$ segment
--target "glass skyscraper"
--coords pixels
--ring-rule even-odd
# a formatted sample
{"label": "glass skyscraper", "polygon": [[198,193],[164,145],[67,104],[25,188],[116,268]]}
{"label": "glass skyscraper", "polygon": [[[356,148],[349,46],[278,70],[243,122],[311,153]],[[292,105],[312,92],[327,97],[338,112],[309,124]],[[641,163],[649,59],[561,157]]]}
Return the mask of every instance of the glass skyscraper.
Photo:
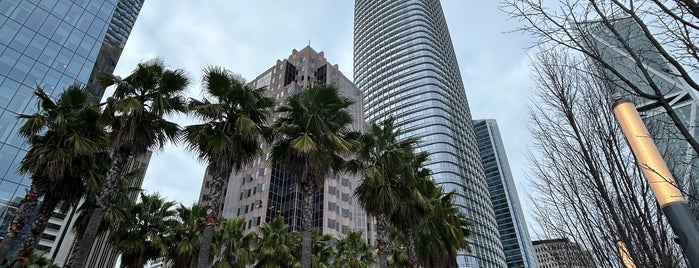
{"label": "glass skyscraper", "polygon": [[484,120],[474,120],[473,123],[480,154],[494,210],[500,236],[508,268],[537,268],[537,262],[517,192],[496,120],[490,119]]}
{"label": "glass skyscraper", "polygon": [[436,0],[392,0],[388,1],[356,0],[354,23],[354,69],[355,83],[364,93],[366,121],[373,122],[392,116],[396,118],[396,123],[404,132],[404,136],[420,137],[422,150],[432,152],[430,168],[433,172],[433,179],[447,191],[455,191],[457,196],[455,202],[473,223],[472,233],[469,239],[472,251],[462,253],[457,260],[460,267],[506,267],[505,259],[489,194],[481,163],[465,92],[454,51],[440,2]]}
{"label": "glass skyscraper", "polygon": [[[37,109],[33,91],[38,85],[55,98],[68,86],[77,82],[86,85],[97,71],[113,71],[126,39],[144,0],[44,0],[40,1],[2,0],[0,4],[0,236],[4,235],[13,217],[16,206],[29,187],[30,178],[16,173],[17,167],[27,149],[17,132],[22,123],[17,118],[18,114],[32,113]],[[95,99],[100,99],[102,94],[100,90],[92,89]],[[101,60],[104,64],[95,64]]]}

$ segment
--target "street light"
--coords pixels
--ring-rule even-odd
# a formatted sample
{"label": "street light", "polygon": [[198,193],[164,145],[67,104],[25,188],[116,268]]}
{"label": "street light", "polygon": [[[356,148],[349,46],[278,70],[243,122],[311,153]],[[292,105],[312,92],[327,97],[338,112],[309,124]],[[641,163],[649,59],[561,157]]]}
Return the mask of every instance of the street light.
{"label": "street light", "polygon": [[641,119],[633,103],[617,93],[613,96],[615,100],[612,108],[616,118],[642,170],[647,181],[671,227],[680,240],[684,252],[692,267],[699,268],[699,228],[688,207],[687,202],[678,187],[665,162],[662,158],[650,134]]}

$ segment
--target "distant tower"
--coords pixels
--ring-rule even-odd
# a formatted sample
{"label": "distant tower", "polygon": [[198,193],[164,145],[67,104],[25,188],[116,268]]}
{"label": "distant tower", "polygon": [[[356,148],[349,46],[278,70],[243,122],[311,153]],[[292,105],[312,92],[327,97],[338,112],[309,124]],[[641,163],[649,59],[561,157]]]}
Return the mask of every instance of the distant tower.
{"label": "distant tower", "polygon": [[[292,230],[301,230],[302,194],[291,177],[278,167],[270,166],[269,159],[270,144],[263,144],[263,154],[253,163],[237,173],[232,174],[222,202],[222,216],[228,218],[242,218],[246,220],[246,231],[253,231],[261,224],[272,220],[279,216],[283,217]],[[337,85],[342,95],[357,102],[348,108],[355,120],[352,129],[360,132],[363,128],[362,94],[352,82],[339,71],[338,66],[329,63],[322,52],[318,52],[308,46],[298,51],[294,49],[287,59],[281,60],[249,83],[254,88],[266,87],[270,96],[280,103],[284,102],[288,96],[299,93],[313,83],[327,83]],[[360,177],[344,174],[332,174],[315,194],[314,201],[313,226],[321,229],[323,233],[333,235],[337,237],[351,230],[363,232],[367,241],[372,240],[370,221],[366,220],[366,215],[352,195]],[[210,177],[205,176],[200,195],[200,203],[208,202],[210,189],[209,184]]]}
{"label": "distant tower", "polygon": [[[33,92],[36,86],[40,86],[50,95],[56,97],[68,86],[76,82],[85,85],[94,80],[95,73],[103,71],[112,72],[117,62],[130,31],[143,3],[143,0],[30,1],[4,0],[0,2],[0,236],[4,235],[14,216],[18,202],[24,195],[30,184],[30,178],[16,173],[17,166],[27,149],[17,131],[21,123],[16,118],[17,114],[34,112],[36,108]],[[54,257],[58,247],[65,242],[64,236],[72,236],[72,232],[66,224],[72,216],[56,214],[50,221],[36,249],[49,252]],[[90,90],[96,100],[101,99],[103,92],[96,90]],[[110,60],[106,61],[108,52]]]}
{"label": "distant tower", "polygon": [[428,166],[433,172],[433,179],[446,190],[456,192],[455,203],[473,224],[472,235],[468,238],[473,252],[461,252],[457,260],[460,267],[505,267],[505,258],[479,155],[466,95],[443,12],[439,0],[391,0],[384,1],[356,0],[354,24],[354,70],[355,82],[364,94],[365,104],[364,111],[368,122],[377,122],[393,115],[396,125],[404,131],[404,135],[421,139],[420,150],[432,152],[431,162]]}
{"label": "distant tower", "polygon": [[497,222],[501,241],[503,246],[508,268],[536,268],[537,264],[531,241],[515,185],[514,179],[511,173],[507,157],[496,121],[491,119],[473,121],[480,154]]}
{"label": "distant tower", "polygon": [[566,238],[562,238],[560,239],[539,240],[532,242],[538,263],[539,267],[546,268],[587,268],[594,267],[591,254],[582,248],[579,244],[572,242]]}

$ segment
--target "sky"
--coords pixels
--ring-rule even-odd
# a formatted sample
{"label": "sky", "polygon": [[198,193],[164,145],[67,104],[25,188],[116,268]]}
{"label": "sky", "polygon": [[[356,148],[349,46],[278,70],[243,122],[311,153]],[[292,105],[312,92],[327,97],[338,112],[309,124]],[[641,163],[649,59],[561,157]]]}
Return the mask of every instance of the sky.
{"label": "sky", "polygon": [[[146,0],[115,71],[116,75],[127,76],[139,62],[158,57],[164,59],[169,68],[185,69],[192,83],[187,96],[202,97],[200,83],[202,70],[209,65],[222,66],[251,80],[275,64],[276,60],[287,58],[293,49],[300,49],[309,44],[317,51],[324,51],[329,62],[338,64],[341,71],[352,80],[353,74],[353,0],[308,0],[300,1],[258,0],[254,1],[226,0],[189,1],[183,0]],[[529,121],[527,106],[532,86],[527,48],[532,46],[532,39],[524,34],[512,31],[518,27],[518,21],[508,19],[507,15],[498,9],[499,1],[489,0],[443,0],[442,4],[464,83],[473,119],[493,119],[497,120],[524,211],[530,230],[534,223],[528,204],[530,189],[526,176],[527,162],[525,154],[531,138],[527,125]],[[171,200],[188,205],[197,201],[204,173],[204,164],[182,146],[171,144],[153,155],[142,188],[149,193],[157,192]],[[185,117],[174,117],[175,121],[184,126],[194,121]],[[105,96],[111,94],[109,88]],[[536,235],[530,232],[533,240]]]}

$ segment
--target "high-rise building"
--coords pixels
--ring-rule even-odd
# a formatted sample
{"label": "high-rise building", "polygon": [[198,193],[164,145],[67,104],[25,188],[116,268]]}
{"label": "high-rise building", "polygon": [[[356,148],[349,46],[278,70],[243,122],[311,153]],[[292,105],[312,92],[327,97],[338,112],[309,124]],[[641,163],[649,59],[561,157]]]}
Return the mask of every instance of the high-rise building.
{"label": "high-rise building", "polygon": [[579,244],[572,242],[566,238],[559,239],[540,240],[532,242],[539,267],[544,268],[586,268],[595,267],[591,254],[584,249]]}
{"label": "high-rise building", "polygon": [[[301,230],[302,202],[302,194],[293,179],[282,168],[270,165],[269,160],[270,144],[263,143],[263,154],[250,165],[231,175],[222,203],[222,216],[228,218],[238,217],[246,220],[246,231],[255,231],[257,226],[281,216],[285,219],[291,230]],[[338,66],[329,63],[322,52],[318,52],[309,46],[298,51],[294,49],[287,59],[277,60],[276,64],[247,84],[255,88],[267,87],[269,95],[279,103],[284,102],[288,96],[299,93],[313,83],[327,83],[336,85],[342,95],[357,102],[348,108],[355,120],[351,130],[358,131],[363,130],[362,94],[347,77],[340,72]],[[367,221],[365,214],[353,196],[353,192],[358,183],[358,176],[343,174],[331,174],[317,192],[314,199],[313,226],[321,229],[323,234],[328,234],[338,237],[351,230],[363,232],[367,241],[371,241],[371,221]],[[200,203],[208,202],[210,189],[209,177],[205,176],[200,196]]]}
{"label": "high-rise building", "polygon": [[473,123],[480,154],[497,223],[498,229],[506,260],[507,268],[534,268],[538,266],[519,199],[504,147],[496,121],[491,119],[474,120]]}
{"label": "high-rise building", "polygon": [[[22,123],[16,119],[18,114],[34,112],[37,108],[33,92],[36,86],[40,86],[50,95],[56,97],[68,86],[76,82],[85,85],[94,80],[94,75],[100,71],[112,72],[144,0],[27,1],[15,0],[3,0],[0,4],[0,236],[3,236],[13,218],[17,205],[29,187],[30,177],[17,174],[16,169],[27,149],[17,131]],[[57,250],[56,244],[63,241],[62,234],[69,232],[69,227],[62,223],[70,217],[57,214],[50,221],[46,231],[39,243],[38,249],[50,252]],[[96,100],[101,99],[103,92],[95,87],[90,89]]]}
{"label": "high-rise building", "polygon": [[[634,85],[643,92],[652,95],[662,95],[689,131],[695,138],[699,138],[697,126],[699,126],[699,93],[690,86],[678,75],[678,71],[665,59],[644,34],[639,25],[631,18],[610,19],[611,27],[616,30],[616,34],[599,22],[590,22],[581,24],[581,30],[585,31],[583,40],[588,49],[613,68],[625,79]],[[699,196],[699,157],[672,122],[665,109],[655,100],[640,97],[636,94],[631,94],[632,90],[620,77],[605,69],[599,68],[611,93],[618,92],[631,99],[637,107],[645,122],[668,166],[682,188],[690,196]],[[699,222],[699,201],[689,197],[689,205]],[[655,92],[651,86],[651,81],[660,89],[659,94]],[[643,68],[640,68],[633,56],[638,58]]]}
{"label": "high-rise building", "polygon": [[455,203],[473,223],[473,229],[469,241],[473,251],[460,253],[457,261],[460,267],[506,267],[505,258],[500,240],[476,141],[465,91],[457,63],[456,57],[440,2],[436,0],[394,0],[386,1],[356,0],[354,24],[354,75],[356,85],[363,91],[365,101],[364,112],[368,122],[376,122],[393,115],[397,126],[404,131],[404,135],[421,139],[420,150],[432,152],[431,162],[428,166],[433,172],[433,179],[447,191],[456,191]]}

